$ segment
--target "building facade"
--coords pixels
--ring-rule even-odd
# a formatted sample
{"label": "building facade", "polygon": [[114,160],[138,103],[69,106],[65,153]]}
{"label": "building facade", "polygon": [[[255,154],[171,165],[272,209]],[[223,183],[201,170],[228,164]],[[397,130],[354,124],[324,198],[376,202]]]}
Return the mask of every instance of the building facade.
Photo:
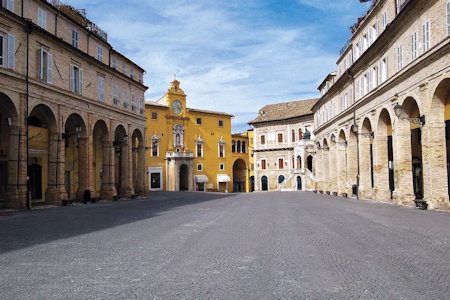
{"label": "building facade", "polygon": [[[236,177],[236,185],[239,192],[242,188],[242,171],[247,169],[249,157],[240,152],[247,147],[243,143],[246,137],[232,138],[231,129],[231,121],[232,115],[225,113],[187,108],[186,103],[186,95],[180,87],[180,82],[174,80],[163,98],[157,101],[146,101],[145,106],[149,139],[148,143],[147,162],[148,177],[150,192],[159,190],[172,191],[186,190],[230,192],[234,191],[233,181],[234,167],[240,175]],[[237,152],[236,146],[239,140],[241,149]],[[235,141],[233,151],[232,141]],[[245,186],[249,184],[244,181]]]}
{"label": "building facade", "polygon": [[3,1],[0,10],[0,117],[0,200],[4,207],[24,208],[34,203],[60,205],[65,202],[91,198],[112,199],[117,196],[143,195],[147,192],[145,177],[145,135],[144,93],[147,88],[143,83],[143,69],[115,50],[107,41],[107,34],[83,15],[60,1],[22,0]]}
{"label": "building facade", "polygon": [[320,86],[321,98],[313,108],[316,127],[315,131],[317,159],[316,175],[318,179],[317,189],[321,192],[348,195],[411,206],[418,202],[426,202],[429,208],[449,207],[449,187],[450,91],[450,2],[446,0],[376,0],[365,17],[352,27],[352,36],[341,52],[337,65],[337,71],[329,75]]}
{"label": "building facade", "polygon": [[314,190],[316,179],[314,175],[314,144],[313,140],[314,122],[313,114],[311,110],[312,106],[317,102],[317,99],[305,100],[283,103],[267,105],[260,109],[258,118],[248,123],[254,127],[253,131],[254,187],[255,191],[292,190]]}

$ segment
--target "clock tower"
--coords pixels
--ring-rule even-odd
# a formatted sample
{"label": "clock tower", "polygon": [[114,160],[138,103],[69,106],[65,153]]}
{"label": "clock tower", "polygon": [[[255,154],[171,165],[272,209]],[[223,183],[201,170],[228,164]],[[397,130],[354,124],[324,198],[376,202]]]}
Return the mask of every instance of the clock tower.
{"label": "clock tower", "polygon": [[171,86],[166,93],[166,104],[170,107],[170,111],[169,115],[173,117],[182,117],[180,118],[186,117],[186,95],[183,91],[180,87],[179,88],[180,82],[175,79],[175,80],[171,82]]}

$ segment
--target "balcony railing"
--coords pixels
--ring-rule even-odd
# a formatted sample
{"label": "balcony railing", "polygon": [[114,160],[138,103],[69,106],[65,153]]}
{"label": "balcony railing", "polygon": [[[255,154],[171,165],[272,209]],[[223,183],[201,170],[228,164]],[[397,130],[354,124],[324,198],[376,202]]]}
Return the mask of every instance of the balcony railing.
{"label": "balcony railing", "polygon": [[193,158],[193,153],[191,152],[166,152],[166,158]]}

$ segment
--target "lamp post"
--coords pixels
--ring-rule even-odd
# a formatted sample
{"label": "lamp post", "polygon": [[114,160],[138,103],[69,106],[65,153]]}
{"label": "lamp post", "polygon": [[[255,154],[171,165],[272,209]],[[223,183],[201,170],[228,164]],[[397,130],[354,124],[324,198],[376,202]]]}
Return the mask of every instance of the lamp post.
{"label": "lamp post", "polygon": [[424,124],[425,126],[425,117],[426,116],[422,115],[418,117],[408,117],[402,116],[404,111],[403,106],[398,103],[397,102],[393,109],[395,114],[399,120],[407,120],[414,124],[419,124],[421,128]]}

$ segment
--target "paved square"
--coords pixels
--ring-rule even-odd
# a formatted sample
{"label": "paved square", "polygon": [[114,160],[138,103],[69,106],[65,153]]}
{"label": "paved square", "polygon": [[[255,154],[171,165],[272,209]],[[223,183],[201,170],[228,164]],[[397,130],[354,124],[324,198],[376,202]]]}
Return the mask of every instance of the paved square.
{"label": "paved square", "polygon": [[241,194],[181,193],[152,193],[151,198],[105,203],[0,214],[0,299],[7,299],[450,299],[450,213],[422,210],[315,194],[307,192],[284,192]]}

